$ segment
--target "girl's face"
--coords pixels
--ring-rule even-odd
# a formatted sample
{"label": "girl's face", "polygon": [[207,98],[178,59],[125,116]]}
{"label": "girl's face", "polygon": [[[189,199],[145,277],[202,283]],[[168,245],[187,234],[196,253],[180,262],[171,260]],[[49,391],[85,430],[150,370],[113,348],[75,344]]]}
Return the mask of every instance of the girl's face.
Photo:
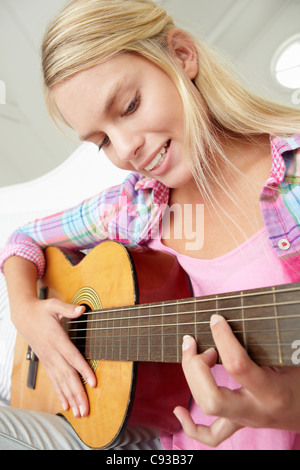
{"label": "girl's face", "polygon": [[171,188],[180,187],[190,181],[191,177],[184,148],[184,118],[182,101],[176,87],[166,73],[147,59],[135,54],[123,53],[101,64],[73,76],[55,87],[54,92],[57,106],[67,122],[78,134],[81,140],[92,142],[103,149],[108,158],[119,168],[137,172],[158,180]]}

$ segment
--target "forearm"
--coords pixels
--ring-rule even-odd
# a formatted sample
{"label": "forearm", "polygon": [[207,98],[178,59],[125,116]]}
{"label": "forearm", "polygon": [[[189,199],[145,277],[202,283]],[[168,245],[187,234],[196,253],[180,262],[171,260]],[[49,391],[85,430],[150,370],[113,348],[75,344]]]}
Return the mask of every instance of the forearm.
{"label": "forearm", "polygon": [[18,330],[19,324],[23,318],[27,319],[24,313],[25,307],[30,302],[37,300],[37,268],[32,262],[17,256],[12,256],[4,263],[4,273],[6,281],[10,306],[11,316],[12,320]]}

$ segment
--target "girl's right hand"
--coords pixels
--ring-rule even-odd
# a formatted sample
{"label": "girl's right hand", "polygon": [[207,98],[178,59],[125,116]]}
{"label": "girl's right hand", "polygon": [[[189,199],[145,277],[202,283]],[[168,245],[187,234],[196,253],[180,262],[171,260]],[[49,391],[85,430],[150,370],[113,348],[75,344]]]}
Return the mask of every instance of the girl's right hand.
{"label": "girl's right hand", "polygon": [[42,300],[37,298],[37,268],[32,262],[17,256],[12,256],[4,263],[4,272],[6,280],[12,321],[18,331],[28,343],[44,367],[64,410],[72,409],[75,417],[85,416],[89,415],[89,404],[87,396],[79,375],[80,374],[91,387],[96,387],[96,377],[84,358],[73,344],[64,330],[61,323],[62,318],[76,318],[82,315],[84,307],[79,308],[75,305],[67,304],[57,299],[50,299]]}
{"label": "girl's right hand", "polygon": [[84,307],[79,307],[68,304],[56,299],[39,300],[35,298],[23,304],[22,315],[12,315],[16,328],[26,340],[44,367],[62,406],[65,411],[71,407],[75,417],[81,417],[89,415],[89,405],[88,398],[79,375],[79,373],[91,387],[96,387],[96,377],[84,358],[73,344],[64,330],[61,323],[63,318],[76,318],[81,316],[84,311]]}

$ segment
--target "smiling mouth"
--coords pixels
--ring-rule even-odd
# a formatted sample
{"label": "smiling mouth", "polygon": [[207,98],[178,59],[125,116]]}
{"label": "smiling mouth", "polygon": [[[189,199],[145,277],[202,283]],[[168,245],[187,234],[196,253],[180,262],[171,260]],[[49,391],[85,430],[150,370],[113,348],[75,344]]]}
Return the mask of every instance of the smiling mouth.
{"label": "smiling mouth", "polygon": [[169,146],[170,146],[171,140],[169,140],[163,147],[160,151],[148,166],[146,167],[145,168],[146,171],[151,171],[157,168],[161,165],[165,158],[167,154]]}

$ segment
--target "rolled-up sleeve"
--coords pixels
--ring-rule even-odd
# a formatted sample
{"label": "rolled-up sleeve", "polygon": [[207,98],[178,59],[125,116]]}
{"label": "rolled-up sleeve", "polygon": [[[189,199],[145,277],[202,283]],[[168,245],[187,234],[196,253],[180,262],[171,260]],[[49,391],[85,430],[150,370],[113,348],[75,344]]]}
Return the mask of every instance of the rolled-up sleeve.
{"label": "rolled-up sleeve", "polygon": [[[154,182],[155,191],[147,184],[145,189],[140,183],[143,177],[133,172],[122,184],[104,191],[97,195],[86,200],[72,208],[47,217],[36,220],[19,229],[10,236],[3,250],[0,254],[0,268],[2,272],[5,261],[12,256],[19,256],[32,262],[37,266],[39,279],[44,275],[45,263],[43,251],[47,246],[54,246],[74,250],[83,250],[93,248],[102,241],[109,239],[131,244],[140,243],[150,232],[150,227],[162,217],[161,206],[153,199],[159,190]],[[162,185],[161,188],[167,201],[168,193]]]}

